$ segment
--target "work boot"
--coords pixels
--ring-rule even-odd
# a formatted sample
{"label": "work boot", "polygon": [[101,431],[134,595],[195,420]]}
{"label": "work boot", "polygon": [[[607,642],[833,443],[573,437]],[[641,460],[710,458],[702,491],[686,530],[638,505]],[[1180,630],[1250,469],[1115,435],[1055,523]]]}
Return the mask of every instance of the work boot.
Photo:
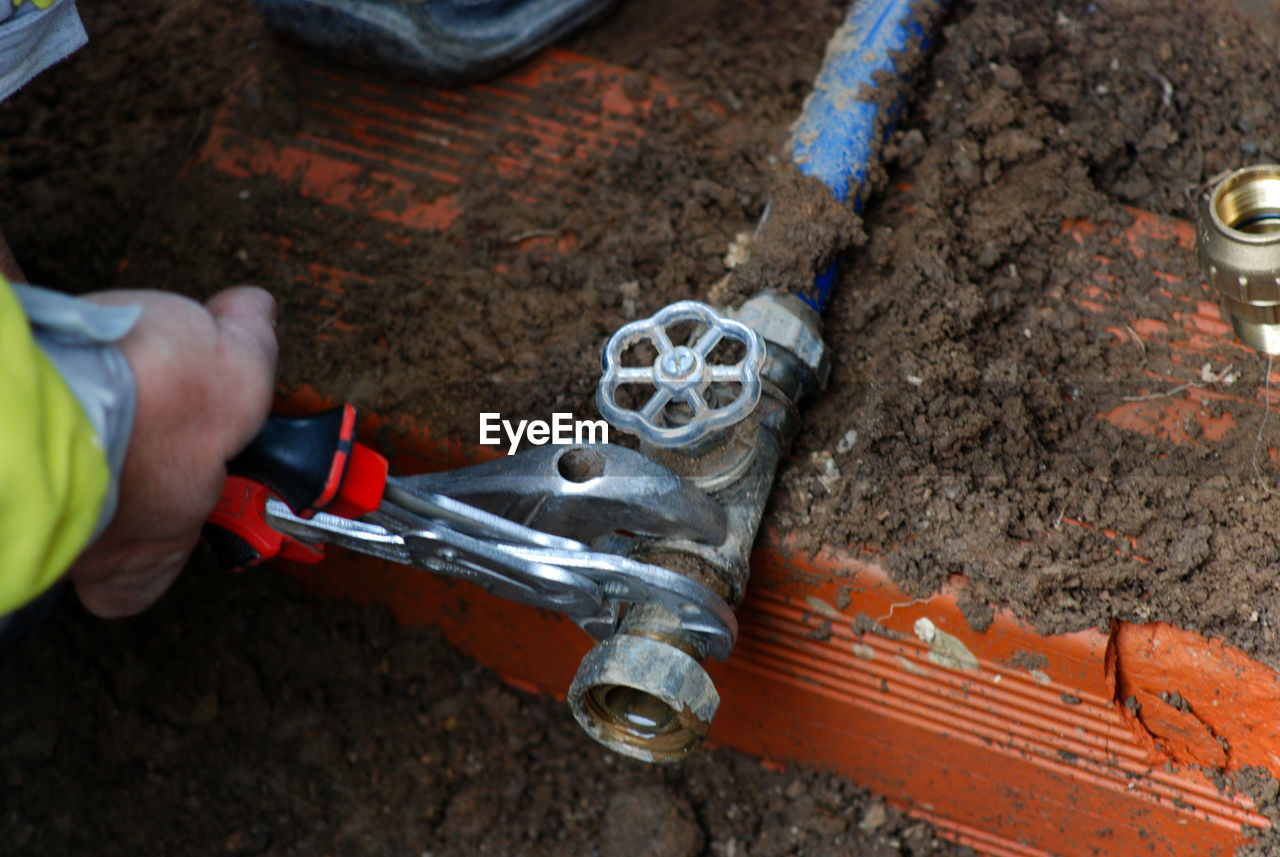
{"label": "work boot", "polygon": [[268,25],[326,54],[361,65],[374,65],[436,82],[456,83],[492,77],[535,53],[609,9],[617,0],[254,0]]}

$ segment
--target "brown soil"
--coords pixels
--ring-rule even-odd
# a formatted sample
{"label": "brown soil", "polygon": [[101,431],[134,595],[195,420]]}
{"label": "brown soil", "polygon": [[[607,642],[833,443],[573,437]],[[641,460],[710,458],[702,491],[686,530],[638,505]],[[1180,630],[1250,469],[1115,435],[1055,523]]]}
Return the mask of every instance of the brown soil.
{"label": "brown soil", "polygon": [[[479,412],[496,411],[513,418],[544,418],[553,410],[593,415],[600,347],[614,329],[680,298],[703,297],[727,273],[724,257],[736,234],[752,229],[768,199],[772,166],[821,61],[824,43],[839,20],[839,2],[798,0],[790,17],[805,24],[791,32],[784,56],[766,59],[771,43],[759,37],[777,21],[778,10],[768,3],[736,4],[732,15],[716,15],[713,3],[631,4],[564,47],[631,69],[622,88],[638,105],[653,100],[644,121],[605,147],[593,147],[588,131],[567,134],[560,149],[585,148],[586,154],[560,165],[554,178],[530,172],[515,186],[489,180],[491,156],[534,152],[539,143],[521,128],[511,128],[454,156],[461,187],[444,178],[412,173],[414,199],[430,200],[453,192],[462,214],[442,233],[389,226],[363,212],[300,205],[298,190],[270,176],[231,183],[210,167],[196,167],[149,205],[156,214],[130,240],[123,286],[181,282],[183,291],[204,296],[236,279],[271,284],[281,294],[281,378],[291,384],[307,383],[372,411],[414,416],[436,431],[476,442]],[[268,141],[331,131],[309,103],[333,87],[311,58],[279,44],[261,58],[237,100],[230,123]],[[361,276],[363,284],[340,301],[341,331],[316,311],[314,290],[282,288],[311,260]],[[523,113],[562,122],[566,104],[598,111],[598,98],[585,81],[568,76],[541,86]],[[371,75],[362,79],[391,88],[384,101],[411,107],[418,91]],[[287,262],[281,265],[281,236],[291,241]]]}
{"label": "brown soil", "polygon": [[[1046,631],[1153,618],[1208,632],[1278,665],[1273,497],[1251,479],[1252,432],[1236,431],[1227,444],[1174,446],[1137,439],[1095,418],[1102,405],[1151,386],[1137,362],[1106,345],[1111,320],[1068,308],[1097,262],[1061,231],[1064,218],[1089,217],[1103,247],[1129,220],[1124,204],[1187,219],[1191,191],[1223,168],[1280,155],[1276,33],[1258,20],[1272,11],[1261,2],[1065,2],[961,1],[890,151],[889,186],[865,214],[867,244],[850,253],[827,326],[836,364],[830,391],[811,411],[771,519],[809,542],[878,547],[892,576],[913,593],[930,592],[956,572],[968,577],[972,601],[1004,604]],[[92,45],[0,107],[0,159],[8,178],[0,222],[32,280],[78,292],[116,284],[173,288],[199,297],[240,279],[270,284],[282,298],[282,377],[473,440],[479,409],[540,418],[553,408],[589,413],[600,344],[610,330],[675,298],[712,295],[728,244],[761,215],[778,153],[845,2],[633,2],[567,47],[637,70],[626,89],[641,101],[658,79],[672,90],[654,105],[645,133],[577,164],[554,190],[518,205],[506,189],[465,184],[461,216],[445,234],[392,234],[353,213],[297,211],[294,191],[261,180],[229,185],[202,167],[177,174],[199,149],[218,108],[235,92],[252,131],[285,136],[315,120],[299,107],[308,61],[266,36],[247,3],[83,3]],[[888,854],[951,853],[928,832],[837,779],[807,771],[774,773],[733,752],[711,751],[676,769],[645,769],[609,756],[580,735],[560,704],[510,691],[428,634],[395,629],[382,612],[308,603],[269,573],[228,581],[199,559],[171,598],[130,623],[99,624],[69,605],[0,667],[12,703],[0,713],[0,835],[28,854]],[[284,234],[299,242],[295,254],[366,274],[375,285],[341,302],[347,333],[317,338],[313,293],[294,289],[273,241]],[[1139,301],[1150,288],[1154,261],[1118,259],[1114,289]],[[1066,517],[1107,526],[1137,539],[1142,565],[1094,529],[1054,526]],[[856,245],[858,224],[844,216],[816,227]],[[1160,259],[1160,270],[1196,281],[1187,253]],[[569,254],[513,237],[532,233],[575,242]],[[1225,403],[1242,427],[1257,426],[1258,411]],[[1242,365],[1240,385],[1257,386],[1261,367]],[[547,98],[576,94],[568,80]]]}
{"label": "brown soil", "polygon": [[[911,116],[890,147],[892,187],[865,213],[869,243],[849,255],[827,328],[836,359],[831,387],[810,413],[776,503],[777,523],[810,544],[870,545],[883,552],[889,573],[915,595],[931,592],[955,573],[966,576],[972,601],[1005,605],[1046,633],[1109,625],[1113,620],[1166,621],[1222,638],[1273,665],[1280,665],[1277,641],[1275,503],[1255,481],[1250,461],[1262,411],[1247,402],[1218,406],[1241,426],[1223,442],[1176,444],[1118,429],[1100,418],[1128,396],[1174,388],[1144,375],[1144,361],[1170,358],[1158,345],[1116,347],[1107,329],[1130,323],[1119,309],[1090,316],[1078,306],[1106,254],[1112,290],[1151,313],[1160,272],[1182,278],[1176,289],[1198,295],[1195,254],[1173,242],[1152,242],[1144,259],[1133,257],[1112,243],[1132,218],[1123,205],[1192,220],[1194,191],[1221,170],[1280,156],[1277,31],[1256,25],[1231,3],[961,3],[929,67]],[[1245,392],[1260,388],[1265,365],[1247,358],[1236,366]],[[1085,217],[1101,228],[1081,246],[1062,224]],[[1277,473],[1269,465],[1263,472],[1274,490]],[[1195,363],[1186,380],[1201,382]]]}

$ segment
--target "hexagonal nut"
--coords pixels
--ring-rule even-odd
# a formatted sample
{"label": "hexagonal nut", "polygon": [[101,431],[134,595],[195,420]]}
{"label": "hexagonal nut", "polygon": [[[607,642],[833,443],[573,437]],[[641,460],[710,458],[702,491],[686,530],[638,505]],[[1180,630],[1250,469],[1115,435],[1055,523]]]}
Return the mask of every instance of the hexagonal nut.
{"label": "hexagonal nut", "polygon": [[785,350],[809,371],[811,378],[805,380],[801,386],[806,394],[814,392],[825,384],[830,371],[829,354],[821,335],[821,319],[817,312],[796,295],[778,292],[765,292],[752,297],[736,310],[729,313],[735,319],[753,328],[770,344]]}
{"label": "hexagonal nut", "polygon": [[720,702],[717,690],[700,663],[684,651],[654,638],[620,633],[596,645],[582,661],[567,696],[574,717],[590,736],[613,751],[648,762],[673,762],[687,757],[701,744]]}
{"label": "hexagonal nut", "polygon": [[1234,171],[1200,197],[1197,213],[1197,252],[1204,277],[1217,291],[1239,337],[1246,343],[1267,353],[1275,353],[1280,344],[1280,330],[1275,329],[1280,298],[1280,165],[1259,165]]}
{"label": "hexagonal nut", "polygon": [[1266,272],[1243,272],[1219,261],[1211,260],[1207,261],[1202,257],[1202,272],[1207,280],[1222,297],[1244,304],[1259,305],[1271,305],[1280,304],[1280,277]]}

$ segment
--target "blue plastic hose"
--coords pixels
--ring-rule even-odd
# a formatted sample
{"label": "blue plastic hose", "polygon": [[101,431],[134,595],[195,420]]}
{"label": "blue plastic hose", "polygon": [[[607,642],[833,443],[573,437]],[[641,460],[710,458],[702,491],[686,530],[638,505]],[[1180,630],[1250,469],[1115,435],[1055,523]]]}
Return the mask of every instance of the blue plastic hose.
{"label": "blue plastic hose", "polygon": [[[857,0],[829,44],[826,57],[815,83],[814,91],[796,125],[791,142],[793,160],[802,173],[822,180],[841,203],[852,198],[855,211],[862,212],[864,186],[877,141],[875,137],[881,110],[886,112],[880,133],[888,134],[902,110],[901,98],[887,105],[858,98],[863,86],[876,89],[875,75],[882,71],[909,80],[917,70],[913,67],[898,67],[893,54],[912,46],[927,47],[931,37],[912,10],[932,3],[942,12],[949,4],[949,0]],[[802,297],[820,313],[825,312],[839,265],[839,259],[815,278],[813,292]]]}

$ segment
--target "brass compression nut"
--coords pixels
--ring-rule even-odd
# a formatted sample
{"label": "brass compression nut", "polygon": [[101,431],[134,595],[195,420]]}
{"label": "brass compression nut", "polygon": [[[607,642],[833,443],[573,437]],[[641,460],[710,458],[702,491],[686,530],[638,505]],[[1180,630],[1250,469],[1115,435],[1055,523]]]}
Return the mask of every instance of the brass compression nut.
{"label": "brass compression nut", "polygon": [[1198,207],[1197,246],[1202,272],[1220,295],[1225,310],[1239,339],[1260,352],[1271,355],[1280,354],[1280,165],[1270,164],[1248,167],[1232,172],[1201,196]]}

